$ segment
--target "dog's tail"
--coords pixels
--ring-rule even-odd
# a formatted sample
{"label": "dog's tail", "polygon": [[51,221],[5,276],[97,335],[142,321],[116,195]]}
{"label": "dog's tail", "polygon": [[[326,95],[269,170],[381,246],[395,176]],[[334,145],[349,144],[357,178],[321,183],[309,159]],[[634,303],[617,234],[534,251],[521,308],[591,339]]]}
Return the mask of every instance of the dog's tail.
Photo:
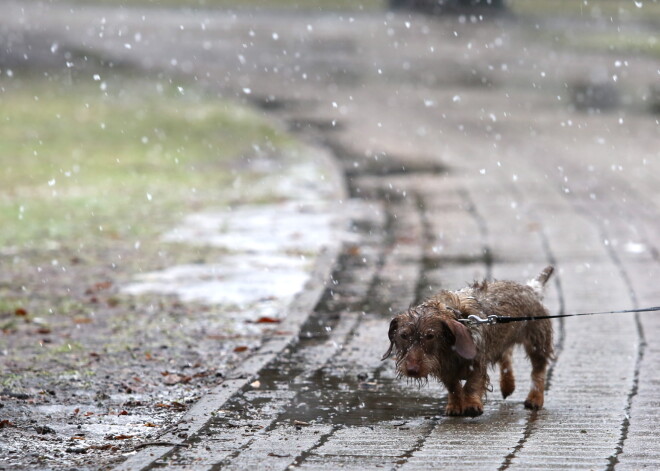
{"label": "dog's tail", "polygon": [[542,271],[537,277],[529,281],[527,284],[529,286],[541,297],[543,296],[545,284],[554,272],[554,266],[548,266],[542,270]]}

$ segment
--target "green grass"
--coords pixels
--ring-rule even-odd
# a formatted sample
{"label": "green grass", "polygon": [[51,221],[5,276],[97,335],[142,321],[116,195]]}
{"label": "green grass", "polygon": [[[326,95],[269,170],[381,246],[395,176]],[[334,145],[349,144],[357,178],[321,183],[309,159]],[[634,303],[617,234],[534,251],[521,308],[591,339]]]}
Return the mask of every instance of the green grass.
{"label": "green grass", "polygon": [[[388,4],[387,0],[51,0],[55,2],[73,2],[81,4],[93,4],[111,6],[146,6],[161,7],[242,9],[277,9],[343,11],[364,11],[385,10]],[[546,16],[580,16],[606,18],[660,21],[660,0],[587,0],[507,0],[507,5],[513,12],[525,15]]]}
{"label": "green grass", "polygon": [[241,159],[254,153],[253,146],[272,149],[290,145],[289,139],[277,132],[254,114],[222,101],[198,94],[187,88],[143,80],[86,81],[64,84],[33,77],[0,81],[0,220],[0,247],[47,245],[47,241],[82,245],[96,239],[153,236],[186,213],[206,204],[223,205]]}
{"label": "green grass", "polygon": [[601,33],[591,33],[564,35],[558,40],[568,47],[586,50],[593,50],[603,52],[609,52],[652,55],[656,57],[660,57],[660,35],[652,35],[640,33],[624,33],[605,32]]}
{"label": "green grass", "polygon": [[612,19],[660,21],[660,1],[656,0],[606,0],[508,0],[508,5],[513,12],[527,15],[544,16],[558,16]]}
{"label": "green grass", "polygon": [[186,8],[247,8],[276,9],[280,8],[300,10],[344,10],[355,11],[381,9],[386,5],[385,0],[73,0],[78,3],[106,5],[127,6],[181,7]]}
{"label": "green grass", "polygon": [[620,32],[615,32],[613,27],[607,30],[589,28],[566,29],[546,35],[548,39],[563,47],[587,51],[604,52],[612,52],[620,54],[641,54],[660,57],[660,35],[651,26],[660,23],[660,0],[623,1],[619,0],[509,0],[509,6],[513,12],[524,17],[536,17],[540,18],[557,17],[584,19],[596,19],[624,24],[646,24],[649,28],[638,30],[632,27],[622,28]]}

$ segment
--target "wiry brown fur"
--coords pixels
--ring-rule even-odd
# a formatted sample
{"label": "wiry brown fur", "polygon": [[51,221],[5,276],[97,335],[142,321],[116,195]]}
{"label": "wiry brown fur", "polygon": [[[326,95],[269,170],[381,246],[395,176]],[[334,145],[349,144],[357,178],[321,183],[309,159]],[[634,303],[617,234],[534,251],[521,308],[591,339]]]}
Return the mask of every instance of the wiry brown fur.
{"label": "wiry brown fur", "polygon": [[500,388],[504,399],[514,392],[515,383],[511,362],[512,347],[519,344],[523,346],[532,364],[532,387],[524,404],[526,408],[537,410],[543,407],[546,369],[553,355],[552,325],[549,319],[490,325],[466,326],[456,320],[474,314],[483,318],[489,315],[517,317],[549,315],[541,302],[543,288],[554,269],[548,266],[537,278],[524,285],[510,281],[479,282],[458,291],[443,290],[423,303],[392,319],[389,330],[390,346],[383,359],[394,353],[398,375],[422,381],[430,376],[442,381],[448,391],[447,415],[477,416],[483,412],[483,398],[489,384],[488,367],[496,363],[500,365]]}

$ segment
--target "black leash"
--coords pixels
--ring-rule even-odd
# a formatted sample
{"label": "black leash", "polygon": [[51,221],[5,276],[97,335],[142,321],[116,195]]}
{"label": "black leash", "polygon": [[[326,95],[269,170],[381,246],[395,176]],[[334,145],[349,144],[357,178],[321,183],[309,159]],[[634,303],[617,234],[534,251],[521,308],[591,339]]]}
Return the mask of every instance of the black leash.
{"label": "black leash", "polygon": [[576,313],[544,316],[535,316],[517,317],[490,315],[485,318],[482,318],[476,315],[471,315],[463,319],[458,319],[458,321],[468,325],[495,324],[501,324],[513,322],[528,321],[533,321],[545,319],[549,319],[571,317],[592,315],[632,313],[660,311],[660,306],[635,309],[596,312]]}

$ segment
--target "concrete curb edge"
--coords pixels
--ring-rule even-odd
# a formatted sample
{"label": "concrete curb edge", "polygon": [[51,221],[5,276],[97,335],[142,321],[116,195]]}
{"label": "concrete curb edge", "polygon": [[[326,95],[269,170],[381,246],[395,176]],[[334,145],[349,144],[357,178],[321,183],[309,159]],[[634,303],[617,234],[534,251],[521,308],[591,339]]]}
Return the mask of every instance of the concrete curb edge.
{"label": "concrete curb edge", "polygon": [[[228,378],[203,396],[184,414],[178,422],[187,426],[186,433],[190,436],[200,431],[213,417],[214,411],[221,409],[223,404],[242,388],[253,381],[258,372],[281,352],[297,339],[301,328],[322,296],[342,246],[342,237],[332,237],[330,242],[318,256],[303,290],[297,294],[287,309],[288,313],[285,321],[281,324],[280,329],[288,334],[269,338],[263,343],[257,352],[228,374]],[[113,467],[113,471],[134,471],[143,470],[156,460],[161,458],[172,451],[186,440],[179,437],[173,432],[169,432],[158,438],[158,442],[174,444],[163,446],[147,446],[118,465]],[[342,202],[347,198],[346,186],[344,174],[337,161],[324,149],[311,149],[316,159],[321,159],[323,167],[333,170],[332,180],[335,184],[335,200]],[[332,231],[336,233],[345,231],[349,216],[343,211],[335,211]],[[307,148],[313,147],[308,143],[302,143]]]}

